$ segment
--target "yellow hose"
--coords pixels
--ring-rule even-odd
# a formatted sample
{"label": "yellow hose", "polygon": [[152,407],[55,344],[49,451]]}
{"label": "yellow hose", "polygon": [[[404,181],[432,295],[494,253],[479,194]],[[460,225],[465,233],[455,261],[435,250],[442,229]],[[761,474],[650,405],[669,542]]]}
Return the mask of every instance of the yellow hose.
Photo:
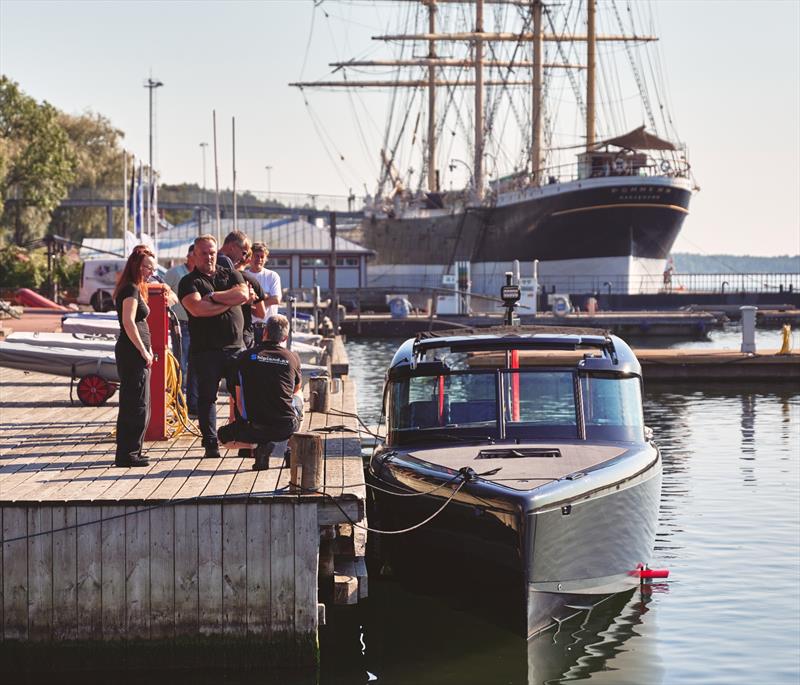
{"label": "yellow hose", "polygon": [[780,355],[787,355],[791,354],[792,347],[791,326],[788,324],[784,324],[782,328],[782,345],[778,353]]}
{"label": "yellow hose", "polygon": [[167,350],[166,381],[166,396],[167,412],[166,421],[168,428],[168,438],[176,438],[186,431],[200,437],[199,432],[188,418],[188,411],[185,397],[181,389],[182,383],[180,364],[171,351]]}

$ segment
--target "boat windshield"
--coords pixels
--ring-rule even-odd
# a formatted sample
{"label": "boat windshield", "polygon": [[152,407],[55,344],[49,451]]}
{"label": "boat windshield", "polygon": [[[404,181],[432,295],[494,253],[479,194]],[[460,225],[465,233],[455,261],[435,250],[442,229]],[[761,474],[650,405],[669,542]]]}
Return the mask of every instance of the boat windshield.
{"label": "boat windshield", "polygon": [[578,375],[572,370],[505,369],[489,371],[458,371],[443,375],[415,376],[391,381],[388,396],[387,416],[392,443],[397,444],[418,440],[420,434],[446,431],[461,437],[528,439],[589,439],[633,442],[642,440],[644,432],[639,378],[633,377]]}

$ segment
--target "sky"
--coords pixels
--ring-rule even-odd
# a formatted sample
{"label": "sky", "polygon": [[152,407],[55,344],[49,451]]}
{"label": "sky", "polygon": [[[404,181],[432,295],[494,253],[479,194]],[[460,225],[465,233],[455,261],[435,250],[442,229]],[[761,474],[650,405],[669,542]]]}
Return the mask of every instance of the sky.
{"label": "sky", "polygon": [[[354,123],[352,102],[344,92],[333,97],[309,93],[310,109],[289,82],[327,77],[330,61],[369,54],[371,37],[392,27],[396,4],[370,0],[285,0],[202,2],[0,0],[0,71],[17,82],[25,93],[71,113],[98,112],[125,133],[124,148],[147,161],[149,127],[147,77],[164,82],[154,93],[154,163],[165,183],[203,183],[203,142],[207,142],[205,183],[214,188],[212,110],[216,110],[220,187],[232,186],[231,119],[236,118],[237,188],[282,193],[344,196],[374,186],[378,150],[365,147],[360,126],[375,127],[374,121]],[[686,142],[698,190],[674,252],[775,255],[800,253],[800,0],[655,0],[659,48],[668,76],[671,112],[681,141]],[[373,101],[366,98],[360,107],[370,109]]]}

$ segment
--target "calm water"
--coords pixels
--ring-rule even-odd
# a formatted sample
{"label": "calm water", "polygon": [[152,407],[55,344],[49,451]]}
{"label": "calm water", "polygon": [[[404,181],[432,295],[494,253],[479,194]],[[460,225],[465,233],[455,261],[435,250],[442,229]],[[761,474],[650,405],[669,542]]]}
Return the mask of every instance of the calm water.
{"label": "calm water", "polygon": [[[323,629],[321,683],[512,684],[556,683],[584,679],[610,685],[718,683],[722,685],[800,683],[800,387],[726,384],[694,386],[646,385],[645,417],[663,451],[664,477],[660,519],[653,567],[669,567],[672,576],[645,595],[638,591],[527,645],[493,617],[490,604],[468,595],[443,596],[431,590],[370,578],[370,601],[354,611],[337,613],[335,626]],[[384,371],[399,341],[348,342],[351,372],[358,382],[360,410],[368,422],[377,422]],[[712,335],[711,341],[689,345],[737,348],[741,340],[738,329]],[[757,343],[762,350],[780,346],[780,334],[775,331],[758,332]]]}

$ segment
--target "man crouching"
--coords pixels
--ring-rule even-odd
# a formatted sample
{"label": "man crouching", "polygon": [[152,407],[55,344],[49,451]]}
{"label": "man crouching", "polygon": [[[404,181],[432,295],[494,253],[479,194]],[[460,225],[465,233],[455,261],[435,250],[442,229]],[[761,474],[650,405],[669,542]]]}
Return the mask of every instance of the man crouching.
{"label": "man crouching", "polygon": [[236,417],[234,422],[222,427],[218,432],[219,439],[227,448],[247,447],[256,442],[254,470],[268,469],[269,457],[276,444],[285,442],[297,431],[302,417],[301,366],[298,356],[280,344],[288,339],[289,323],[285,316],[275,314],[266,321],[264,340],[253,348],[244,350],[238,356],[235,363],[236,379]]}

